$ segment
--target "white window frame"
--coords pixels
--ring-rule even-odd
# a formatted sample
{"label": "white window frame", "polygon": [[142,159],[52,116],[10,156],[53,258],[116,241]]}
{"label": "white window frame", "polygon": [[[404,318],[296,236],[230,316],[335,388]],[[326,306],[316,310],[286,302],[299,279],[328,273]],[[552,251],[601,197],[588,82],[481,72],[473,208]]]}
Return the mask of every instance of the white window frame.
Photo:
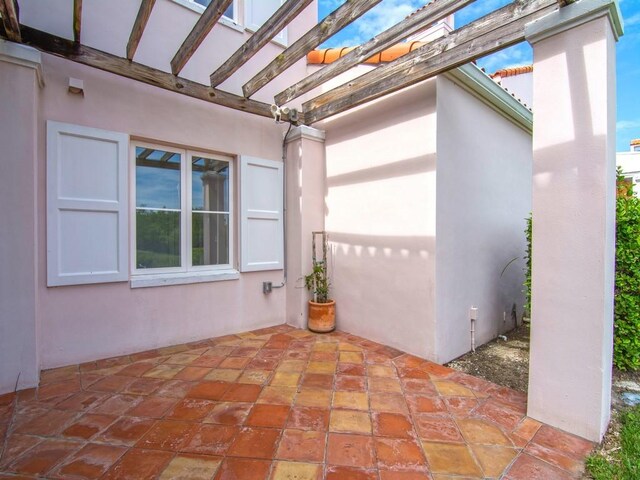
{"label": "white window frame", "polygon": [[[251,11],[250,3],[256,1],[260,2],[265,0],[244,0],[244,21],[245,27],[247,31],[254,32],[258,30],[263,24],[252,23],[249,12]],[[273,37],[272,41],[282,46],[287,46],[287,34],[288,26],[285,26],[277,35]],[[286,0],[279,0],[280,5],[277,7],[279,8],[284,4]]]}
{"label": "white window frame", "polygon": [[[130,143],[130,190],[131,194],[130,211],[131,225],[130,250],[132,287],[138,287],[191,283],[202,281],[225,280],[239,278],[239,273],[235,267],[235,179],[236,159],[232,156],[210,152],[177,147],[145,141],[135,140]],[[181,215],[180,226],[180,255],[181,267],[152,268],[142,269],[137,268],[137,232],[136,151],[138,147],[149,148],[181,154],[180,185],[181,192],[180,201],[180,211]],[[228,162],[229,166],[229,263],[218,265],[192,265],[192,182],[191,169],[193,157],[203,157]]]}
{"label": "white window frame", "polygon": [[[244,31],[244,28],[240,25],[239,18],[240,18],[239,11],[239,0],[234,0],[233,3],[234,14],[233,18],[228,17],[224,15],[221,17],[218,23],[224,25],[240,32]],[[202,14],[205,10],[206,7],[192,0],[172,0],[172,1],[197,13]]]}

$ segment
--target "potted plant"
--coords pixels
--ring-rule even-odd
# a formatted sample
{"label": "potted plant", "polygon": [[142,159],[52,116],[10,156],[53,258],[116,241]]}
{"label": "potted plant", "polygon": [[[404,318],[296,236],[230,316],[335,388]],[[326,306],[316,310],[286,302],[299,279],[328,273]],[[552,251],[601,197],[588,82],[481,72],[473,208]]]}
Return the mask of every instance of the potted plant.
{"label": "potted plant", "polygon": [[[327,237],[326,232],[312,232],[312,272],[304,277],[305,283],[305,287],[313,294],[313,299],[308,301],[308,329],[314,332],[321,333],[332,332],[335,328],[335,301],[329,298],[329,290],[330,284],[327,273]],[[316,258],[316,235],[322,235],[322,250],[323,256],[321,261]]]}

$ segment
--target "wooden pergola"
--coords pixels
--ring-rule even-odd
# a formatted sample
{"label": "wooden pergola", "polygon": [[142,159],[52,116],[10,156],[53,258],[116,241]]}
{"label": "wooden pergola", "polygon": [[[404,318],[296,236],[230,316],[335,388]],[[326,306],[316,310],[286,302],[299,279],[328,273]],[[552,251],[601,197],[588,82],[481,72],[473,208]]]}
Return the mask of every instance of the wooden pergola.
{"label": "wooden pergola", "polygon": [[[216,104],[262,116],[272,117],[271,105],[251,98],[254,94],[327,39],[377,5],[382,0],[348,0],[288,47],[242,86],[243,97],[217,88],[241,67],[309,5],[312,0],[288,0],[235,52],[210,75],[210,86],[180,77],[180,72],[215,25],[233,0],[212,0],[171,60],[171,74],[136,62],[135,53],[156,0],[142,0],[126,49],[126,59],[82,45],[82,0],[73,0],[73,41],[19,24],[19,0],[0,0],[0,12],[3,20],[0,34],[10,40],[32,46],[44,52],[171,91]],[[466,25],[395,60],[303,103],[301,111],[297,113],[296,123],[310,125],[359,105],[425,80],[474,60],[523,41],[525,25],[572,1],[564,0],[515,0],[510,4]],[[443,19],[470,4],[476,0],[433,0],[416,12],[335,61],[285,89],[274,97],[274,105],[282,106],[365,61],[370,57]],[[290,120],[285,114],[282,120]]]}

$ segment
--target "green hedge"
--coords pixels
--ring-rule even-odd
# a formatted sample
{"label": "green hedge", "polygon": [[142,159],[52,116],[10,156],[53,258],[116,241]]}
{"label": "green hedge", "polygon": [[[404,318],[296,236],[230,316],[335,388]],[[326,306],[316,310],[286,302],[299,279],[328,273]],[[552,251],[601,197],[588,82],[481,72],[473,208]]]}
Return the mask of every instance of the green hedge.
{"label": "green hedge", "polygon": [[616,264],[615,287],[614,329],[614,364],[621,370],[635,370],[640,368],[640,199],[634,196],[632,184],[624,182],[623,178],[619,171],[618,176],[618,193],[616,203]]}

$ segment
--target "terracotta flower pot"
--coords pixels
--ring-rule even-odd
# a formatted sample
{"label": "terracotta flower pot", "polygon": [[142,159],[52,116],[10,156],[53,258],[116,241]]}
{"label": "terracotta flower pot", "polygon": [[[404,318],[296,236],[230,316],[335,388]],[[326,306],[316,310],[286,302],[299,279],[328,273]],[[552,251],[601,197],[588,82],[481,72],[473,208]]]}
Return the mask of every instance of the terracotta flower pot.
{"label": "terracotta flower pot", "polygon": [[321,333],[325,333],[333,331],[336,325],[335,318],[335,300],[330,300],[326,303],[319,303],[311,301],[308,302],[309,306],[308,311],[308,329],[314,332]]}

